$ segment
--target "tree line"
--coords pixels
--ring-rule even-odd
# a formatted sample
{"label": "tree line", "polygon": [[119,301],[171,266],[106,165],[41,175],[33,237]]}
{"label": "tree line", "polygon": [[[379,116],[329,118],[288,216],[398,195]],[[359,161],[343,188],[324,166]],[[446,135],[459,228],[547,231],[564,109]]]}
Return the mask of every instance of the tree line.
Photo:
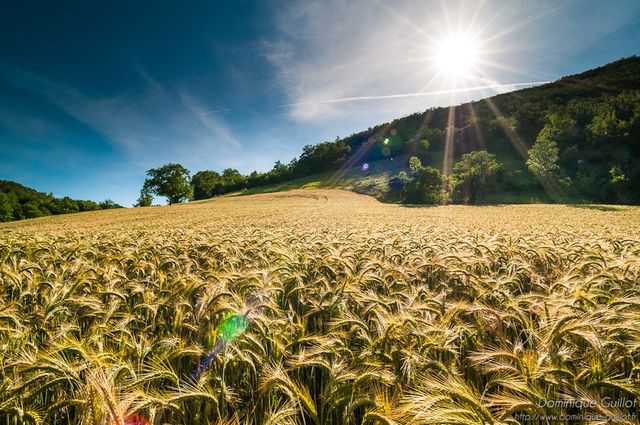
{"label": "tree line", "polygon": [[179,164],[171,163],[147,171],[148,177],[143,184],[137,206],[150,206],[154,195],[166,197],[169,204],[190,200],[201,200],[244,189],[269,185],[291,180],[319,173],[339,167],[346,161],[351,150],[344,141],[338,139],[334,142],[326,142],[315,145],[308,145],[304,147],[300,156],[287,164],[277,161],[271,170],[262,173],[255,171],[247,175],[243,175],[236,169],[228,168],[219,173],[211,170],[199,171],[191,176],[189,170]]}
{"label": "tree line", "polygon": [[50,194],[40,192],[11,181],[0,180],[0,222],[5,222],[54,215],[79,212],[118,208],[123,207],[108,199],[99,203],[88,200],[76,200],[69,197],[57,198]]}

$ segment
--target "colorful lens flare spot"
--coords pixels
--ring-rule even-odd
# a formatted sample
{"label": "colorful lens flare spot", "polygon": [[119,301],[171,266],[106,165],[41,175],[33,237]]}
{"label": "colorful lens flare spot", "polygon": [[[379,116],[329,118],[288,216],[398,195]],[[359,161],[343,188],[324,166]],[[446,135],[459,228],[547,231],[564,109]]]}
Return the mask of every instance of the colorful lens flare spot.
{"label": "colorful lens flare spot", "polygon": [[132,413],[133,414],[128,414],[124,416],[123,421],[124,425],[150,425],[150,423],[145,417],[138,414]]}
{"label": "colorful lens flare spot", "polygon": [[385,138],[383,142],[386,146],[387,145],[389,144],[389,139],[387,138]]}
{"label": "colorful lens flare spot", "polygon": [[235,339],[243,333],[248,327],[248,322],[246,318],[241,315],[233,314],[224,319],[220,324],[218,328],[218,335],[225,344]]}
{"label": "colorful lens flare spot", "polygon": [[369,164],[368,163],[364,163],[361,168],[363,172],[367,172],[369,168]]}

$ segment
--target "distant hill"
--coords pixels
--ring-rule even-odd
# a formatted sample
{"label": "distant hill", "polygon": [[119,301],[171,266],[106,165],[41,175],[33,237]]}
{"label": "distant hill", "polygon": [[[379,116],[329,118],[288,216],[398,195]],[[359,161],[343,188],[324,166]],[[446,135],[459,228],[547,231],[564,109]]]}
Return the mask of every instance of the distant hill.
{"label": "distant hill", "polygon": [[50,194],[39,192],[33,189],[12,181],[0,180],[0,222],[11,221],[44,216],[105,209],[122,208],[121,206],[109,200],[98,203],[86,200],[75,200],[68,197],[61,198],[57,198]]}
{"label": "distant hill", "polygon": [[[316,187],[350,187],[392,202],[399,199],[389,184],[403,172],[408,173],[408,157],[417,156],[424,166],[433,167],[451,177],[453,202],[463,202],[465,198],[456,195],[456,187],[463,179],[455,166],[468,153],[486,151],[495,157],[498,165],[487,188],[477,202],[565,202],[640,203],[640,138],[640,58],[634,56],[540,86],[511,92],[456,106],[433,108],[385,123],[335,141],[305,146],[300,156],[287,164],[277,162],[271,171],[243,176],[232,168],[220,173],[205,171],[196,173],[192,180],[196,199],[204,199],[226,193],[240,191],[252,193],[280,188],[295,188],[298,182]],[[526,163],[530,158],[530,150],[539,138],[546,148],[538,157],[547,168],[542,170]],[[376,184],[358,184],[359,180]]]}

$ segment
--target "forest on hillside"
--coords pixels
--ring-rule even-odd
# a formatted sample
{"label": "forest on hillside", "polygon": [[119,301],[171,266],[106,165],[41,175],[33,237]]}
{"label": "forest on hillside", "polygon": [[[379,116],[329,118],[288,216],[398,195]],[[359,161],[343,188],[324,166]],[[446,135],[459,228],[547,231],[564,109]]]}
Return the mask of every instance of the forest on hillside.
{"label": "forest on hillside", "polygon": [[416,158],[421,162],[391,178],[386,200],[425,203],[437,202],[478,203],[502,202],[519,198],[550,202],[640,203],[640,193],[634,189],[640,186],[640,58],[634,56],[542,86],[512,92],[457,106],[434,108],[386,123],[335,141],[305,146],[299,156],[288,163],[278,161],[270,171],[245,175],[230,167],[223,172],[199,171],[190,178],[193,199],[204,199],[248,188],[269,185],[344,167],[351,167],[391,157]]}
{"label": "forest on hillside", "polygon": [[102,210],[105,209],[122,208],[123,207],[108,199],[99,203],[89,200],[74,200],[69,197],[57,198],[50,194],[40,192],[11,181],[0,180],[0,222],[4,222],[32,218],[78,212]]}

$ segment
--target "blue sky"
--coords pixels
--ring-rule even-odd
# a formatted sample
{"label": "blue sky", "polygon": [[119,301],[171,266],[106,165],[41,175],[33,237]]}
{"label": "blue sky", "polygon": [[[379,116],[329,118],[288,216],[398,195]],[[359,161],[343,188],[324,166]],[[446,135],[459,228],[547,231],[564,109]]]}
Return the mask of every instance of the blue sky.
{"label": "blue sky", "polygon": [[[380,0],[270,1],[174,1],[44,2],[24,0],[5,4],[0,19],[0,176],[55,195],[100,201],[108,197],[126,206],[134,204],[148,168],[178,161],[192,171],[233,167],[244,173],[268,170],[276,160],[289,161],[299,153],[302,146],[341,137],[429,107],[456,104],[592,68],[640,52],[640,1],[386,1]],[[464,76],[451,77],[433,58],[438,46],[455,34],[463,34],[472,41],[476,63]]]}

